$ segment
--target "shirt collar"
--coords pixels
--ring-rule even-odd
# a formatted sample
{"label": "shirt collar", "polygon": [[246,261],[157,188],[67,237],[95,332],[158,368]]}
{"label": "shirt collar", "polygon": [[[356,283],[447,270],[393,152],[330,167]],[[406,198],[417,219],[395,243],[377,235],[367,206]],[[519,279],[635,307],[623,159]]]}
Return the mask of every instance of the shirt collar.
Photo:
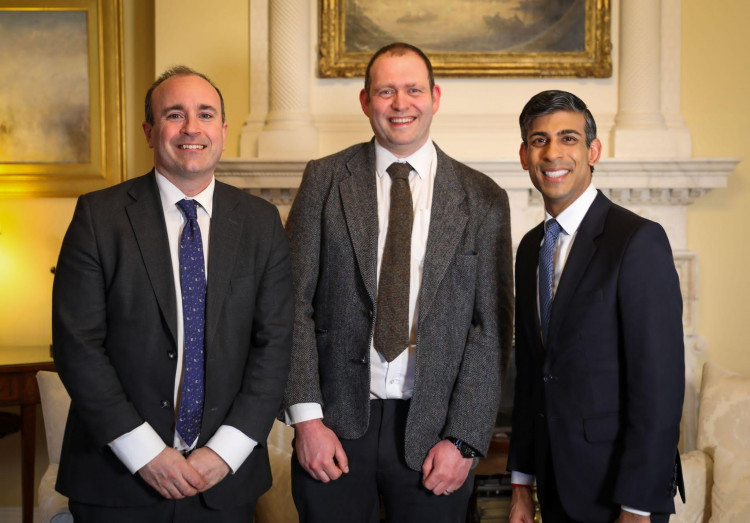
{"label": "shirt collar", "polygon": [[435,147],[431,139],[427,139],[426,143],[411,155],[403,158],[398,158],[375,140],[376,174],[380,177],[386,174],[386,170],[393,162],[408,162],[419,177],[423,179],[427,177],[431,172],[432,161],[435,156]]}
{"label": "shirt collar", "polygon": [[[597,191],[592,181],[585,191],[568,207],[555,218],[565,233],[569,235],[575,234],[587,212],[597,195]],[[553,218],[550,214],[545,211],[545,223],[549,220]]]}
{"label": "shirt collar", "polygon": [[176,203],[183,199],[195,199],[206,212],[210,218],[212,216],[213,200],[213,195],[215,187],[215,178],[212,176],[210,183],[203,191],[191,198],[186,196],[183,192],[159,172],[155,170],[156,180],[162,203],[163,209],[176,209]]}

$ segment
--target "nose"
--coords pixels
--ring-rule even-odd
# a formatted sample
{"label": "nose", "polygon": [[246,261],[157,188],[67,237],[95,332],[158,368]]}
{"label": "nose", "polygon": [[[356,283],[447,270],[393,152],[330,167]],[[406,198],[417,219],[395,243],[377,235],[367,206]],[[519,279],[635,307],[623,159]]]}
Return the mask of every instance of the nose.
{"label": "nose", "polygon": [[186,114],[181,131],[186,134],[191,135],[197,134],[199,131],[198,123],[198,119],[196,115]]}
{"label": "nose", "polygon": [[545,149],[545,157],[549,159],[558,158],[563,155],[563,147],[559,140],[552,139],[548,143]]}
{"label": "nose", "polygon": [[391,99],[392,103],[392,108],[397,111],[405,110],[408,106],[406,99],[406,95],[400,92],[401,91],[397,91]]}

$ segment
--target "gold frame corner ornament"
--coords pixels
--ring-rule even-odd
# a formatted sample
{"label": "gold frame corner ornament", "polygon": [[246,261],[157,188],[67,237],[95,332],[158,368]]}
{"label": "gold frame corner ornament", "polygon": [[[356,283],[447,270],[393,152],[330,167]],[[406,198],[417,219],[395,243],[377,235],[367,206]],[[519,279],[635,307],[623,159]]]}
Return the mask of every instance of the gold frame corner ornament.
{"label": "gold frame corner ornament", "polygon": [[71,197],[119,183],[123,178],[125,170],[123,51],[122,28],[122,0],[0,0],[0,12],[5,11],[87,11],[88,69],[90,124],[90,153],[88,162],[46,163],[0,162],[0,197],[46,197],[50,196]]}
{"label": "gold frame corner ornament", "polygon": [[[608,78],[612,76],[611,8],[610,0],[585,0],[585,51],[578,52],[428,52],[436,77],[487,77],[536,78]],[[318,71],[321,78],[342,78],[363,77],[371,52],[346,52],[346,0],[320,0],[319,39],[319,54]]]}

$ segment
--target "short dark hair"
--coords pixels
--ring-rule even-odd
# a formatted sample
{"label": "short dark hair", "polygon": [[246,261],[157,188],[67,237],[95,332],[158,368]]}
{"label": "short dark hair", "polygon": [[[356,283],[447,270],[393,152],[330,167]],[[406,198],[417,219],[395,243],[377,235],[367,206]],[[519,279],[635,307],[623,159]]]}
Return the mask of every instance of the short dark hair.
{"label": "short dark hair", "polygon": [[154,90],[165,81],[175,76],[197,76],[208,82],[217,92],[219,96],[221,104],[221,111],[222,123],[225,122],[225,109],[223,97],[218,87],[205,75],[183,65],[178,65],[168,69],[157,78],[147,91],[145,99],[145,121],[152,125],[154,124],[154,119],[152,103],[152,95]]}
{"label": "short dark hair", "polygon": [[370,60],[366,69],[364,89],[368,97],[370,96],[371,78],[370,74],[372,66],[376,59],[383,55],[402,56],[410,52],[417,54],[423,61],[427,69],[428,73],[430,93],[432,94],[435,84],[434,75],[432,65],[429,59],[424,52],[415,46],[404,42],[394,42],[383,47],[376,51]]}
{"label": "short dark hair", "polygon": [[558,90],[547,90],[537,94],[528,101],[520,115],[519,121],[523,143],[528,146],[527,135],[534,120],[538,117],[561,111],[568,111],[583,114],[585,123],[584,128],[587,149],[596,137],[597,133],[596,124],[593,116],[583,101],[572,93]]}

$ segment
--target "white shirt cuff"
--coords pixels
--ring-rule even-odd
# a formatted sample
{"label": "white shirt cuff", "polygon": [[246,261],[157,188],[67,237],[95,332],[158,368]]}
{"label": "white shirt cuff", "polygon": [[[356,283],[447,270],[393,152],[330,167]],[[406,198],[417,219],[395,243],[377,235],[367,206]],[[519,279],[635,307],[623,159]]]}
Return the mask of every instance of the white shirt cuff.
{"label": "white shirt cuff", "polygon": [[516,471],[511,471],[511,484],[525,485],[529,485],[529,486],[533,485],[534,481],[534,476]]}
{"label": "white shirt cuff", "polygon": [[134,474],[158,455],[166,446],[162,439],[148,423],[145,422],[135,429],[117,438],[108,444],[117,457],[121,460],[131,473]]}
{"label": "white shirt cuff", "polygon": [[299,403],[288,407],[285,411],[285,423],[288,425],[292,425],[314,419],[323,419],[323,414],[321,404],[311,402],[309,403]]}
{"label": "white shirt cuff", "polygon": [[642,516],[649,516],[652,514],[649,512],[643,511],[631,508],[623,505],[621,508],[622,508],[622,510]]}
{"label": "white shirt cuff", "polygon": [[256,446],[257,442],[236,428],[228,425],[223,425],[218,428],[216,432],[205,445],[218,454],[227,464],[234,474],[238,470]]}

